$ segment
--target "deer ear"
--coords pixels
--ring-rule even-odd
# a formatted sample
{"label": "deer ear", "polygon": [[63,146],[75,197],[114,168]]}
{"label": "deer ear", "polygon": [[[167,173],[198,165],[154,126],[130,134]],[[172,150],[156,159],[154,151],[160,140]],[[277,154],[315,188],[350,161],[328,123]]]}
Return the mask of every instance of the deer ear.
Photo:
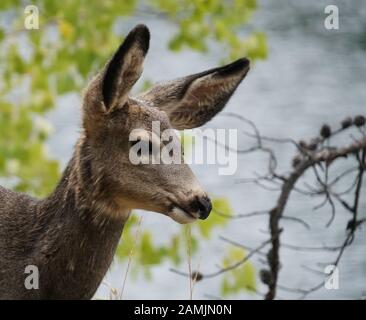
{"label": "deer ear", "polygon": [[109,111],[119,106],[123,106],[127,102],[128,94],[133,86],[140,77],[144,58],[149,48],[150,34],[148,28],[144,25],[138,25],[129,33],[125,40],[118,49],[110,61],[108,62],[102,75],[102,95],[105,108]]}
{"label": "deer ear", "polygon": [[180,130],[198,127],[204,124],[213,118],[216,114],[222,110],[238,86],[244,78],[249,70],[250,63],[248,59],[244,58],[223,67],[213,69],[197,74],[157,85],[145,93],[139,96],[139,99],[147,101],[153,106],[165,111],[168,115],[171,123],[173,127]]}

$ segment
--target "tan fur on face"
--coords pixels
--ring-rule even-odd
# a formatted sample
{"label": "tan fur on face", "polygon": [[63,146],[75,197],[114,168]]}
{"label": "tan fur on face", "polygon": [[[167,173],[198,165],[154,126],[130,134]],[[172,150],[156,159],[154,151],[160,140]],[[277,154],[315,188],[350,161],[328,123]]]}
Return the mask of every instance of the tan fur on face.
{"label": "tan fur on face", "polygon": [[[127,43],[120,46],[117,52],[98,76],[94,78],[85,93],[83,107],[83,122],[85,130],[85,138],[83,144],[87,144],[92,153],[93,162],[92,169],[97,178],[94,188],[98,196],[92,205],[98,210],[110,216],[127,215],[131,209],[141,209],[159,212],[169,216],[179,223],[187,223],[194,220],[190,206],[197,198],[205,197],[205,193],[200,186],[189,167],[181,160],[181,164],[167,165],[157,165],[153,164],[139,165],[132,164],[129,158],[129,135],[132,130],[139,129],[148,132],[151,140],[152,122],[159,121],[161,125],[160,130],[194,128],[204,124],[222,110],[241,81],[249,70],[249,61],[243,58],[229,65],[165,83],[159,84],[137,98],[129,98],[128,93],[142,72],[142,66],[148,45],[144,42],[148,38],[143,27],[127,36]],[[103,191],[103,186],[111,190],[108,194]],[[181,145],[174,146],[180,152]]]}

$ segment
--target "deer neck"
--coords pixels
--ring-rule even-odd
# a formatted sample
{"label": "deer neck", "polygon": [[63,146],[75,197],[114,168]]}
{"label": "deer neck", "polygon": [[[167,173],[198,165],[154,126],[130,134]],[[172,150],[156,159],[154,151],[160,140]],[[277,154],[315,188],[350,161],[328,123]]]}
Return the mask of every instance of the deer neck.
{"label": "deer neck", "polygon": [[40,220],[46,228],[38,242],[38,256],[41,257],[40,284],[42,296],[48,298],[71,298],[80,299],[91,298],[100,284],[112,261],[125,223],[129,215],[129,210],[118,208],[108,196],[104,184],[103,177],[97,176],[92,171],[91,159],[85,144],[81,143],[77,147],[74,155],[66,169],[58,186],[52,195],[40,204]]}

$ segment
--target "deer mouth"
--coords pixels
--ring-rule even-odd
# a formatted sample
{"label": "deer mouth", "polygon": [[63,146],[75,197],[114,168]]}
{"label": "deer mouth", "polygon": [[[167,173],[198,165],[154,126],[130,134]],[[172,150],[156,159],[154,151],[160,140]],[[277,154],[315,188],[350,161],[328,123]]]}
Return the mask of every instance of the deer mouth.
{"label": "deer mouth", "polygon": [[175,221],[182,224],[192,223],[198,219],[198,217],[193,214],[182,207],[174,203],[170,212],[169,217],[173,219]]}

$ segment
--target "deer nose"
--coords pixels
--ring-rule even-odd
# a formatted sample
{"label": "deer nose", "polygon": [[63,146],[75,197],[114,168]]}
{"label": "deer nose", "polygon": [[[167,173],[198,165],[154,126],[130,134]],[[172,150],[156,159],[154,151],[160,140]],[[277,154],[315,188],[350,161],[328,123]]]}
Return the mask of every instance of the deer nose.
{"label": "deer nose", "polygon": [[198,211],[199,217],[199,219],[203,219],[202,220],[206,219],[209,215],[212,209],[212,206],[211,201],[206,195],[204,196],[197,196],[192,204],[192,208],[196,211]]}

